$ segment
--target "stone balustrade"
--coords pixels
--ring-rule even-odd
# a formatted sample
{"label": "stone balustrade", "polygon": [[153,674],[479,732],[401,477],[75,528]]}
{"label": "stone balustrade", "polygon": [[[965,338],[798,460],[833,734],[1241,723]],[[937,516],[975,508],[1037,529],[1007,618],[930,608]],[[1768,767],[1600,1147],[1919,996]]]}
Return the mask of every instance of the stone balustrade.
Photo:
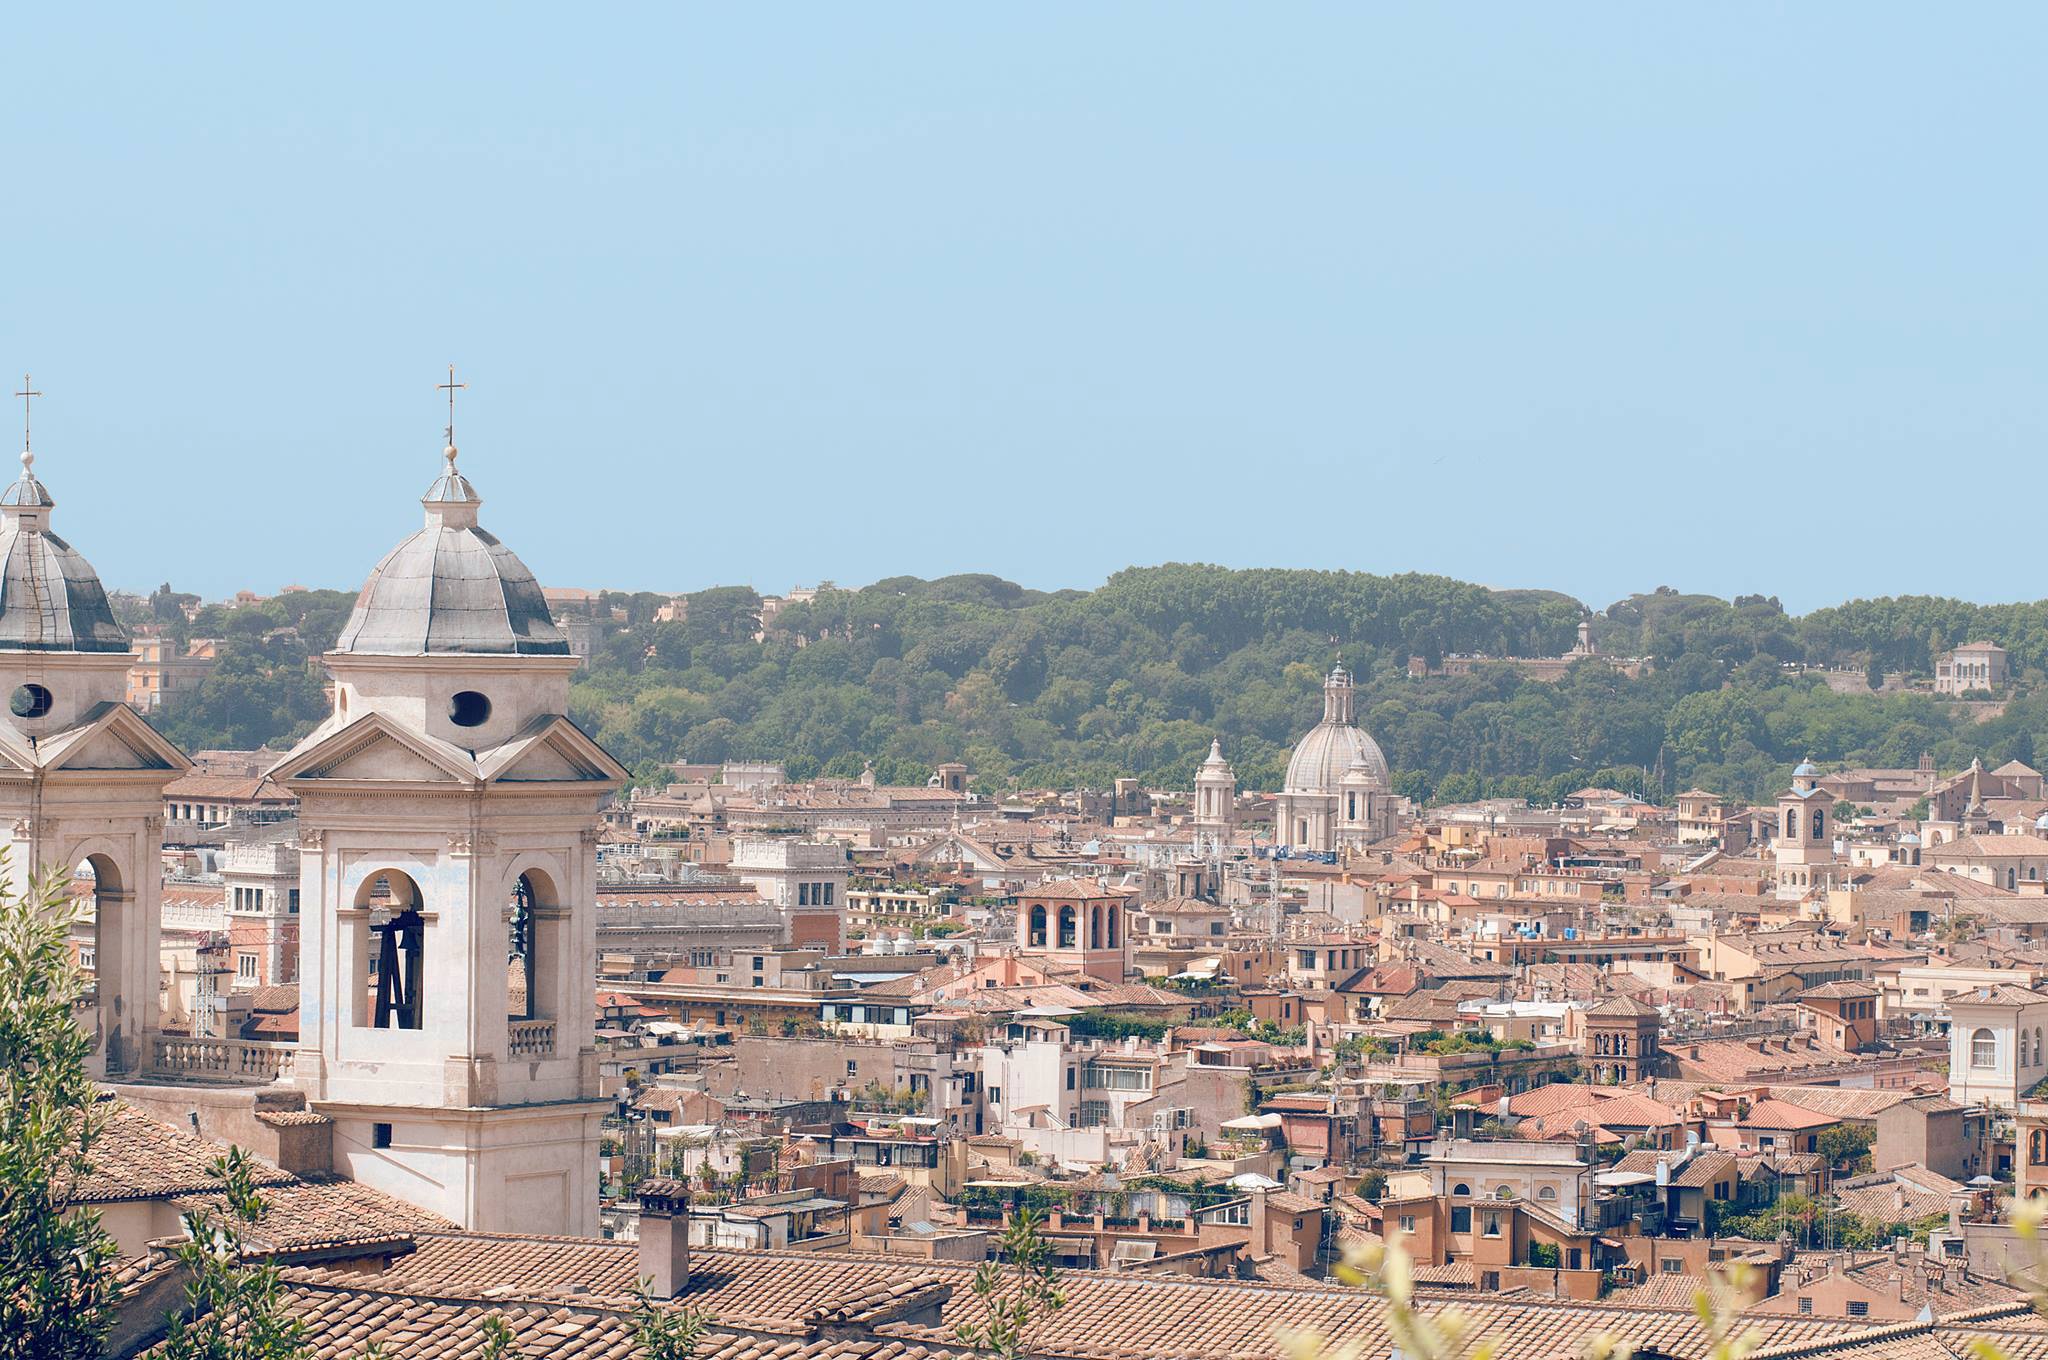
{"label": "stone balustrade", "polygon": [[155,1037],[152,1070],[157,1074],[181,1079],[249,1084],[269,1083],[290,1075],[294,1049],[289,1045],[237,1039],[196,1038],[160,1035]]}
{"label": "stone balustrade", "polygon": [[508,1056],[514,1059],[531,1059],[549,1057],[554,1054],[556,1043],[556,1022],[550,1019],[512,1021],[509,1027]]}

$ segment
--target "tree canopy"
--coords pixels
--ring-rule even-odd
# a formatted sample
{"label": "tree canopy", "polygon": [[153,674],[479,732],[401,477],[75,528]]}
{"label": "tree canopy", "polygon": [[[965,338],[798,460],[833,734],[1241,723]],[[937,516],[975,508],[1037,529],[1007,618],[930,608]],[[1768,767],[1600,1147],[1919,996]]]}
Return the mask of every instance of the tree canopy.
{"label": "tree canopy", "polygon": [[[1856,601],[1794,618],[1772,597],[1722,599],[1661,588],[1614,603],[1597,615],[1562,593],[1493,590],[1443,577],[1171,564],[1121,571],[1094,591],[1037,592],[987,575],[888,579],[860,589],[829,589],[766,614],[754,590],[727,586],[688,595],[606,594],[598,607],[617,616],[572,690],[571,715],[646,782],[659,782],[669,761],[782,760],[793,777],[855,776],[871,761],[883,782],[920,782],[943,760],[966,762],[979,790],[1106,785],[1118,775],[1183,788],[1218,734],[1245,787],[1278,788],[1292,744],[1320,716],[1322,676],[1340,655],[1357,677],[1357,717],[1386,750],[1398,792],[1430,802],[1503,795],[1549,801],[1589,784],[1664,798],[1695,783],[1731,797],[1765,797],[1801,758],[1908,767],[1928,751],[1943,768],[2029,757],[2048,730],[2048,602],[1987,606],[1925,596]],[[239,608],[203,610],[183,632],[224,639],[216,674],[162,716],[168,733],[189,747],[283,743],[306,731],[325,711],[317,660],[348,612],[347,594],[310,590]],[[1867,692],[1867,676],[1925,678],[1941,650],[1985,637],[2008,648],[2017,694],[1999,712],[1909,691]],[[1464,675],[1411,678],[1409,657],[1564,655],[1585,619],[1602,654],[1646,661],[1635,679],[1598,660],[1579,661],[1556,683],[1538,683],[1506,665],[1478,664]],[[167,588],[130,608],[183,621],[180,598]]]}

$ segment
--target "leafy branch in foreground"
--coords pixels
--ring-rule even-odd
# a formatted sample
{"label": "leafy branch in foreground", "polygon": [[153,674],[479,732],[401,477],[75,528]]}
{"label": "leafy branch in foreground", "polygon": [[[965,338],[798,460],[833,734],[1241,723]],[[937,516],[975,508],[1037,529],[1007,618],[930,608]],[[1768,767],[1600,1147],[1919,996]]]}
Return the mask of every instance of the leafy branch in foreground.
{"label": "leafy branch in foreground", "polygon": [[981,1321],[956,1326],[956,1335],[962,1343],[991,1351],[1004,1360],[1021,1360],[1040,1326],[1065,1303],[1049,1244],[1041,1237],[1037,1215],[1028,1209],[1019,1209],[997,1241],[999,1259],[985,1260],[976,1271],[970,1294],[982,1312]]}
{"label": "leafy branch in foreground", "polygon": [[513,1330],[500,1313],[493,1312],[482,1319],[479,1329],[484,1341],[482,1352],[483,1360],[522,1360]]}
{"label": "leafy branch in foreground", "polygon": [[691,1360],[702,1337],[712,1320],[709,1314],[701,1309],[687,1307],[671,1310],[659,1308],[648,1292],[652,1284],[651,1278],[642,1277],[634,1317],[638,1341],[651,1360]]}
{"label": "leafy branch in foreground", "polygon": [[113,1318],[115,1245],[93,1210],[65,1211],[68,1188],[91,1171],[91,1148],[108,1118],[86,1066],[94,1043],[74,1020],[73,1007],[83,985],[67,941],[80,909],[69,893],[68,874],[48,875],[24,893],[0,883],[0,1360],[96,1360]]}
{"label": "leafy branch in foreground", "polygon": [[311,1354],[303,1325],[286,1310],[278,1266],[269,1261],[248,1261],[245,1232],[259,1221],[265,1208],[255,1185],[256,1163],[242,1148],[232,1148],[209,1168],[223,1183],[224,1212],[200,1206],[182,1216],[189,1238],[173,1252],[193,1276],[187,1287],[189,1318],[174,1318],[162,1353],[166,1360],[302,1360]]}

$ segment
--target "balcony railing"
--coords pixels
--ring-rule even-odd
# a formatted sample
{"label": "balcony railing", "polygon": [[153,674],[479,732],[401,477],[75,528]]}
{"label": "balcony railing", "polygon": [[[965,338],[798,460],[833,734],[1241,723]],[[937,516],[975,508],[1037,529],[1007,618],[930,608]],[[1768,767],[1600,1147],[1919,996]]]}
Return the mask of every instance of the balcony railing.
{"label": "balcony railing", "polygon": [[509,1027],[508,1055],[512,1058],[536,1059],[552,1056],[555,1052],[556,1022],[550,1019],[512,1021]]}
{"label": "balcony railing", "polygon": [[235,1039],[195,1038],[159,1035],[155,1037],[152,1068],[157,1074],[185,1079],[261,1085],[290,1075],[294,1053],[290,1045]]}

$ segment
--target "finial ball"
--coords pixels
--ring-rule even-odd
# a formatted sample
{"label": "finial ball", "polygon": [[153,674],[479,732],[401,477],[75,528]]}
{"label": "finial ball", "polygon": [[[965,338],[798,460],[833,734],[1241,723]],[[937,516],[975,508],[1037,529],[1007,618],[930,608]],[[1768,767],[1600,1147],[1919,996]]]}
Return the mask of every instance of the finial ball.
{"label": "finial ball", "polygon": [[25,448],[19,457],[25,476],[31,472],[35,457],[32,451]]}
{"label": "finial ball", "polygon": [[457,447],[451,442],[444,448],[443,455],[451,470],[452,470],[457,459]]}

